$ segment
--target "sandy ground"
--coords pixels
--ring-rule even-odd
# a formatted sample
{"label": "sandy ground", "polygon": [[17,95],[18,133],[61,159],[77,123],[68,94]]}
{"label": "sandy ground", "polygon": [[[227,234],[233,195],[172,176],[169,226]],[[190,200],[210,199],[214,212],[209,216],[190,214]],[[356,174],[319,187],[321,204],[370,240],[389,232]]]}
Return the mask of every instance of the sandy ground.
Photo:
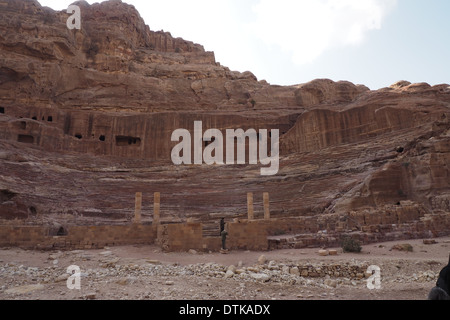
{"label": "sandy ground", "polygon": [[[232,251],[227,254],[213,253],[165,253],[155,246],[126,246],[105,248],[101,250],[53,251],[29,251],[16,248],[8,248],[0,249],[0,300],[76,300],[85,299],[108,300],[372,300],[426,300],[430,289],[434,286],[440,271],[449,262],[450,246],[450,238],[438,238],[435,244],[424,244],[422,240],[414,240],[366,245],[360,254],[344,253],[339,248],[337,256],[318,256],[318,249],[293,249],[264,252]],[[288,281],[280,280],[258,281],[250,277],[225,277],[225,272],[231,264],[240,268],[262,267],[257,260],[263,254],[268,261],[274,261],[279,265],[348,263],[352,264],[377,265],[381,270],[381,289],[368,290],[366,279],[336,279],[335,286],[325,285],[325,278],[292,278]],[[80,289],[68,289],[67,284],[67,268],[72,265],[80,266]],[[394,245],[408,243],[414,247],[412,252],[390,250]]]}

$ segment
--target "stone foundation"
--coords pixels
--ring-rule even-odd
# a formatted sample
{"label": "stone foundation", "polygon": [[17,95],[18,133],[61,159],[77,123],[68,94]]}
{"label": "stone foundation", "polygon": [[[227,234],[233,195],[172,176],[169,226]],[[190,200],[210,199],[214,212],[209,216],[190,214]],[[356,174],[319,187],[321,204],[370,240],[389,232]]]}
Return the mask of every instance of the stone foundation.
{"label": "stone foundation", "polygon": [[62,250],[91,249],[102,248],[106,246],[111,246],[137,244],[151,244],[155,242],[156,236],[155,226],[147,225],[132,224],[121,226],[74,226],[65,228],[65,235],[53,235],[51,228],[42,226],[0,226],[0,247],[20,247],[26,249],[38,249],[47,250],[58,249]]}
{"label": "stone foundation", "polygon": [[[350,236],[364,244],[396,240],[403,240],[446,236],[450,234],[450,213],[426,214],[415,220],[403,222],[402,216],[396,220],[398,224],[375,224],[349,227],[349,223],[340,221],[342,217],[334,215],[277,219],[237,220],[227,223],[228,236],[226,242],[226,248],[233,250],[249,250],[260,251],[291,248],[334,247],[339,247],[343,236]],[[194,250],[207,252],[211,251],[218,252],[221,247],[221,237],[204,236],[203,223],[189,222],[174,224],[152,224],[146,225],[134,223],[129,225],[115,226],[67,226],[54,231],[51,227],[37,226],[0,226],[0,247],[20,247],[25,249],[58,250],[93,249],[109,246],[144,244],[158,244],[164,251],[175,252]]]}

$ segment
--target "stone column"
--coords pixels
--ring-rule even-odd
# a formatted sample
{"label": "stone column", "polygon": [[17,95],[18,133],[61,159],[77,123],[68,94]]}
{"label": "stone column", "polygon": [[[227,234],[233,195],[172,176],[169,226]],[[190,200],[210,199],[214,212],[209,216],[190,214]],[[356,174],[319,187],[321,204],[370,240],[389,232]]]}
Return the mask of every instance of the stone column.
{"label": "stone column", "polygon": [[135,194],[135,210],[134,223],[141,223],[141,219],[142,201],[142,194],[143,193],[139,192]]}
{"label": "stone column", "polygon": [[159,192],[155,192],[154,195],[154,205],[153,220],[153,224],[157,225],[160,224],[160,194]]}
{"label": "stone column", "polygon": [[247,196],[248,215],[248,220],[254,220],[254,215],[253,198],[253,193],[248,193]]}
{"label": "stone column", "polygon": [[269,201],[269,193],[263,193],[264,212],[264,219],[270,219]]}

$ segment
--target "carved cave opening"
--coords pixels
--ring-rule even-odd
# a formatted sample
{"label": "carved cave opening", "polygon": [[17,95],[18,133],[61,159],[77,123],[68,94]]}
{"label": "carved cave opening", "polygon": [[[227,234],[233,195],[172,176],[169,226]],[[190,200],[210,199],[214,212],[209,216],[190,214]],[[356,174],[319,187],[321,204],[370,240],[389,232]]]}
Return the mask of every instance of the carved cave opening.
{"label": "carved cave opening", "polygon": [[34,216],[37,215],[37,211],[36,207],[32,206],[31,206],[27,209],[29,209],[29,213]]}
{"label": "carved cave opening", "polygon": [[25,143],[33,144],[34,142],[34,137],[30,135],[26,135],[20,134],[18,136],[18,142]]}
{"label": "carved cave opening", "polygon": [[68,234],[68,233],[67,229],[62,226],[59,226],[55,227],[51,227],[48,232],[48,235],[51,236],[67,236]]}
{"label": "carved cave opening", "polygon": [[116,136],[116,146],[132,146],[130,145],[140,146],[141,142],[141,140],[139,137],[121,136]]}
{"label": "carved cave opening", "polygon": [[13,192],[9,190],[0,190],[0,203],[2,203],[8,201],[9,201],[16,196],[16,193]]}

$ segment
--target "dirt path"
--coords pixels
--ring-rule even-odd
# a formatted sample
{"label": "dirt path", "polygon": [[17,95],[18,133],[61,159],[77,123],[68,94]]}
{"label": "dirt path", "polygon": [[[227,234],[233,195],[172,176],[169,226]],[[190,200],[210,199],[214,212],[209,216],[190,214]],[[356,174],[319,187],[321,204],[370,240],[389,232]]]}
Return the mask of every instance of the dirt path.
{"label": "dirt path", "polygon": [[[58,300],[86,299],[169,300],[342,300],[424,300],[435,283],[439,272],[448,263],[450,250],[450,238],[439,238],[435,244],[427,245],[421,240],[417,240],[383,243],[364,246],[360,254],[343,253],[340,249],[337,256],[318,256],[318,249],[296,249],[265,252],[233,251],[228,254],[212,253],[165,253],[155,246],[129,246],[106,248],[99,250],[80,250],[65,252],[51,252],[29,251],[14,248],[0,249],[0,299],[5,300],[27,299]],[[363,278],[340,275],[336,276],[304,277],[292,271],[306,265],[321,270],[332,264],[340,267],[377,265],[381,269],[381,289],[369,290],[367,276]],[[67,289],[67,266],[79,265],[81,289]],[[391,249],[394,245],[408,243],[413,247],[413,252],[404,252]],[[259,265],[258,260],[263,254],[267,261]],[[232,272],[227,272],[233,264]]]}

